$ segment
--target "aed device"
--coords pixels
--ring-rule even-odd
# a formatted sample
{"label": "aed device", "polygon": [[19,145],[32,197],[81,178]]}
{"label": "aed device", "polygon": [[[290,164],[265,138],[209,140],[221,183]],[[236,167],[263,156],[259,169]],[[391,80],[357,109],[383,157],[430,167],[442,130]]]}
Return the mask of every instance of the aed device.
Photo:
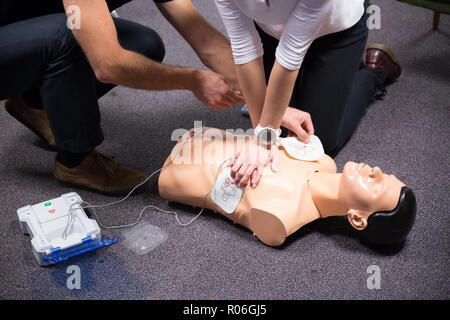
{"label": "aed device", "polygon": [[[115,244],[119,241],[119,237],[112,238],[104,237],[102,239],[100,229],[96,221],[88,218],[83,208],[81,208],[82,200],[78,193],[73,192],[62,195],[58,198],[46,201],[33,205],[28,205],[17,210],[18,216],[23,233],[31,236],[32,251],[37,261],[41,266],[45,266],[64,261],[76,256]],[[67,236],[63,237],[70,218],[74,220],[70,225],[70,230],[66,231]]]}

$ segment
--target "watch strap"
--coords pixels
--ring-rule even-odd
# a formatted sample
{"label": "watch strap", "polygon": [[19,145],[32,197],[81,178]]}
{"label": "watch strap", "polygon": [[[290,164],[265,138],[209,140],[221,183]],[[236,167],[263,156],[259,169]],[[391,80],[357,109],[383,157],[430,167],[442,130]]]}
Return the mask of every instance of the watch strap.
{"label": "watch strap", "polygon": [[277,129],[274,129],[270,127],[262,127],[258,124],[256,128],[255,127],[254,132],[255,136],[258,136],[260,132],[264,129],[266,129],[273,130],[276,134],[278,138],[280,137],[282,130],[281,132],[281,128]]}

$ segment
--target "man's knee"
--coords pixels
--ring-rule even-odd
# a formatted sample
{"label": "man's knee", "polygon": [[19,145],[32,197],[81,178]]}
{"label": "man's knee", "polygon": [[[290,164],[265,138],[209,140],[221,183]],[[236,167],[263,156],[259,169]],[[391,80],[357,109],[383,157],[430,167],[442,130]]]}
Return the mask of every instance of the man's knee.
{"label": "man's knee", "polygon": [[140,33],[136,34],[137,39],[135,41],[140,44],[138,48],[130,48],[130,50],[136,51],[155,61],[162,62],[165,56],[165,47],[163,42],[161,38],[157,32],[150,28],[142,27],[139,32]]}
{"label": "man's knee", "polygon": [[114,18],[114,21],[121,46],[126,49],[132,51],[139,53],[153,60],[161,62],[165,55],[165,49],[163,41],[157,32],[152,29],[137,23],[127,20],[119,18]]}
{"label": "man's knee", "polygon": [[157,32],[152,29],[149,28],[146,32],[146,36],[145,34],[143,41],[144,39],[146,46],[145,55],[149,58],[156,61],[161,62],[162,62],[165,56],[165,47],[163,42],[161,38]]}

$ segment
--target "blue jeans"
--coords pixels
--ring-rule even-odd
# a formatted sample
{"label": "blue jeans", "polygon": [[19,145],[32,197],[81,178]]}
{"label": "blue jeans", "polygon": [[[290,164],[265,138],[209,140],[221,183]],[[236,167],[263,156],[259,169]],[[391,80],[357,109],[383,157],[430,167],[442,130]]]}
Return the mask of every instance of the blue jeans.
{"label": "blue jeans", "polygon": [[[66,17],[60,5],[61,1],[56,1],[54,8],[47,8],[46,15],[31,17],[29,12],[9,12],[7,16],[15,21],[5,25],[0,22],[0,101],[20,94],[28,104],[34,107],[43,107],[48,117],[57,145],[60,150],[76,153],[88,152],[100,144],[104,138],[100,124],[100,114],[97,100],[115,86],[102,83],[97,80],[93,71],[72,33],[66,26]],[[151,59],[161,62],[165,54],[164,44],[158,34],[152,29],[124,19],[114,18],[120,44],[124,48],[144,55]],[[126,1],[108,1],[111,11]],[[20,14],[26,14],[26,19],[20,19]]]}

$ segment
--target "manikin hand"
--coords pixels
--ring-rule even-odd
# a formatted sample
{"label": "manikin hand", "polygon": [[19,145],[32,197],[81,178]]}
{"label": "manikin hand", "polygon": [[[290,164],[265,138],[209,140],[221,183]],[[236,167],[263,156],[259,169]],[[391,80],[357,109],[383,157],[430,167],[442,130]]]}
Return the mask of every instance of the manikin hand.
{"label": "manikin hand", "polygon": [[250,141],[245,144],[241,150],[234,155],[231,165],[232,166],[231,173],[232,177],[235,179],[235,183],[240,187],[244,187],[250,180],[252,187],[256,187],[261,180],[264,168],[267,163],[271,162],[271,168],[273,172],[276,172],[278,168],[278,154],[276,145],[270,147],[270,149],[258,143],[257,137],[253,137]]}
{"label": "manikin hand", "polygon": [[233,106],[239,103],[245,103],[244,99],[241,92],[230,87],[222,75],[211,71],[203,70],[199,70],[197,80],[192,91],[199,100],[209,107],[215,109],[225,109]]}
{"label": "manikin hand", "polygon": [[309,136],[314,134],[314,129],[310,114],[288,106],[282,120],[281,125],[289,129],[288,137],[295,136],[300,140],[305,143],[311,142]]}

